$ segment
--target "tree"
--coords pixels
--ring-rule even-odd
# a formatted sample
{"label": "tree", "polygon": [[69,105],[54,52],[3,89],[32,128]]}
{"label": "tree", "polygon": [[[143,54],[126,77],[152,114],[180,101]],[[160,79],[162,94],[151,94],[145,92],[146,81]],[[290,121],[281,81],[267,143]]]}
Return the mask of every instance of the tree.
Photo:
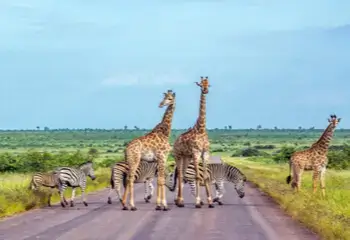
{"label": "tree", "polygon": [[260,130],[262,127],[260,124],[257,126],[257,130]]}
{"label": "tree", "polygon": [[128,128],[128,126],[126,124],[124,127],[124,130],[127,130]]}
{"label": "tree", "polygon": [[35,128],[39,131],[40,130],[40,126],[38,126]]}
{"label": "tree", "polygon": [[232,126],[230,125],[228,126],[229,130],[232,130]]}
{"label": "tree", "polygon": [[88,152],[88,156],[89,155],[93,158],[99,157],[98,156],[99,154],[97,149],[95,148],[90,148]]}

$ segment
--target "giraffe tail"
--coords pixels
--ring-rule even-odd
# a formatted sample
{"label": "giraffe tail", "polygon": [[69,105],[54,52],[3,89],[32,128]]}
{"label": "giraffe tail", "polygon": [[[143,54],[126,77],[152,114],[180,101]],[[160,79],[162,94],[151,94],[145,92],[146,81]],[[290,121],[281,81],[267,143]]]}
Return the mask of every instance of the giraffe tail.
{"label": "giraffe tail", "polygon": [[291,160],[289,160],[289,174],[286,178],[286,183],[289,184],[290,184],[290,183],[292,180],[292,173]]}

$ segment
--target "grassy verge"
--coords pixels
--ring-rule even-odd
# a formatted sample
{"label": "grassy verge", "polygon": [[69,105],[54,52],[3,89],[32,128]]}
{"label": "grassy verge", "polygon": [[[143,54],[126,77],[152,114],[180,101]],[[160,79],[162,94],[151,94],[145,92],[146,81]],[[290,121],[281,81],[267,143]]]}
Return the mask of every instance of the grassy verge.
{"label": "grassy verge", "polygon": [[[0,218],[13,215],[14,214],[30,210],[31,209],[47,205],[48,194],[48,190],[39,191],[38,193],[34,193],[28,189],[29,184],[31,175],[29,174],[2,174],[0,177]],[[85,191],[90,192],[102,189],[108,186],[110,174],[110,168],[101,168],[94,172],[97,177],[95,181],[91,181],[88,177],[87,189]],[[52,196],[51,203],[59,202],[59,197],[56,191]],[[66,198],[69,199],[71,195],[71,190],[69,187],[65,193]],[[80,189],[77,190],[77,195],[80,195]]]}
{"label": "grassy verge", "polygon": [[279,165],[266,162],[260,162],[228,157],[223,159],[227,162],[241,169],[247,176],[248,180],[254,183],[262,190],[276,200],[287,213],[317,233],[325,239],[330,240],[350,239],[350,185],[350,171],[336,171],[328,170],[326,174],[326,198],[322,197],[320,190],[314,196],[312,193],[312,179],[311,172],[304,172],[303,177],[302,190],[298,193],[293,193],[290,185],[286,184],[285,179],[289,172],[287,164]]}

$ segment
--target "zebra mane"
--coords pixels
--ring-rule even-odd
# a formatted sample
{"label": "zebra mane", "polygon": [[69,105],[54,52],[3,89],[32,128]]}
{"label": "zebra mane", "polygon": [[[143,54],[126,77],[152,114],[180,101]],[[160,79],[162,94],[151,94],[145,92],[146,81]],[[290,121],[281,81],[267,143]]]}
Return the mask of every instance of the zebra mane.
{"label": "zebra mane", "polygon": [[78,168],[81,168],[87,165],[91,165],[94,163],[90,160],[87,161],[79,165]]}
{"label": "zebra mane", "polygon": [[246,182],[247,178],[246,178],[245,174],[242,173],[237,167],[230,165],[226,163],[223,163],[223,165],[230,169],[230,168],[237,171],[241,176],[242,177],[244,182]]}

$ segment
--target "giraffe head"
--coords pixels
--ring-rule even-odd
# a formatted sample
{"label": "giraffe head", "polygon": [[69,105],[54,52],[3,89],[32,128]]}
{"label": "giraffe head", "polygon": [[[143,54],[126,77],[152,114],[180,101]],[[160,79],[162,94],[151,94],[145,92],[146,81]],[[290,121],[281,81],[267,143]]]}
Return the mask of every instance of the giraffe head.
{"label": "giraffe head", "polygon": [[334,114],[329,116],[331,117],[328,119],[328,121],[331,125],[332,123],[333,128],[335,128],[341,120],[341,118],[336,118],[338,117]]}
{"label": "giraffe head", "polygon": [[209,86],[209,82],[208,77],[202,78],[204,77],[201,77],[201,81],[200,83],[196,82],[194,82],[198,85],[197,86],[201,87],[201,92],[204,94],[208,94],[210,85]]}
{"label": "giraffe head", "polygon": [[175,92],[172,92],[172,90],[168,90],[166,93],[162,93],[164,94],[164,98],[163,99],[159,105],[160,109],[161,108],[164,106],[173,105],[175,102]]}

